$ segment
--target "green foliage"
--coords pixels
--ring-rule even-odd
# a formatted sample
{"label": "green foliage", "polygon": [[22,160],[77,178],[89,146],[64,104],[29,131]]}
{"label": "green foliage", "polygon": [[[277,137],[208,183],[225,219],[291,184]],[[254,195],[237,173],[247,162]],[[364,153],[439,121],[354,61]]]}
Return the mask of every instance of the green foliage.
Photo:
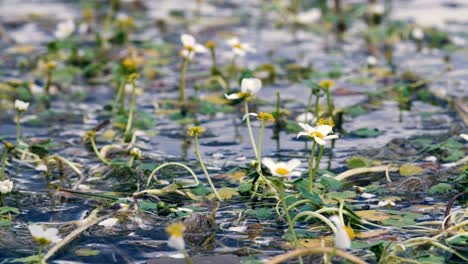
{"label": "green foliage", "polygon": [[350,168],[368,167],[372,165],[372,161],[369,159],[365,157],[361,156],[353,156],[349,158],[346,161],[347,166]]}
{"label": "green foliage", "polygon": [[273,208],[263,207],[262,208],[252,209],[251,209],[246,212],[251,216],[255,217],[259,219],[264,220],[270,219],[273,215]]}
{"label": "green foliage", "polygon": [[364,138],[375,137],[379,136],[383,134],[383,132],[376,128],[360,128],[358,129],[353,131],[350,133],[354,136]]}
{"label": "green foliage", "polygon": [[433,186],[429,189],[429,193],[432,195],[441,194],[445,194],[450,192],[454,190],[453,189],[452,185],[451,185],[447,183],[440,183]]}

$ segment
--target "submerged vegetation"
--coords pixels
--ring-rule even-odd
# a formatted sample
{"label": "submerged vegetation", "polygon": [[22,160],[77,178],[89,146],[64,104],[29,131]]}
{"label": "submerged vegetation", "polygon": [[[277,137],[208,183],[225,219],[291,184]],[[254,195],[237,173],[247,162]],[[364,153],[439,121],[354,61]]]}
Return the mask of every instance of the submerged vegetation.
{"label": "submerged vegetation", "polygon": [[[26,11],[26,17],[15,13],[9,19],[0,11],[0,108],[1,173],[0,184],[0,257],[3,263],[42,263],[60,261],[91,263],[131,262],[180,263],[468,263],[468,189],[467,126],[468,118],[466,80],[459,77],[467,71],[466,33],[450,25],[427,25],[420,21],[398,18],[399,5],[393,1],[201,1],[113,1],[43,2],[51,10],[64,8],[70,13],[48,15]],[[16,4],[0,4],[5,11]],[[28,8],[24,2],[17,9]],[[41,1],[31,5],[39,8]]]}

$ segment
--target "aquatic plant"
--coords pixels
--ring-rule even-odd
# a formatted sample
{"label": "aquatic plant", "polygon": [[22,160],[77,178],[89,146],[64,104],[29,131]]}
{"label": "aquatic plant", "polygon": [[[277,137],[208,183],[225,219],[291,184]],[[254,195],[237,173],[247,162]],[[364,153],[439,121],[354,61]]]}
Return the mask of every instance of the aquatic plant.
{"label": "aquatic plant", "polygon": [[30,103],[19,100],[15,100],[14,106],[17,113],[16,116],[16,140],[17,144],[19,144],[21,139],[21,114],[27,111],[29,107],[29,104]]}

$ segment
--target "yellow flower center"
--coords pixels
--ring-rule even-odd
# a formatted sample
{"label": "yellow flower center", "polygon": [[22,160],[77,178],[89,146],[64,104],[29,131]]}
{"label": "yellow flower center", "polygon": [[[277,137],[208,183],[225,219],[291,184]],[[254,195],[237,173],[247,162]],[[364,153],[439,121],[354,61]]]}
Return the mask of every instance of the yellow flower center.
{"label": "yellow flower center", "polygon": [[323,137],[325,136],[321,133],[317,131],[314,131],[310,133],[310,136],[313,137],[317,137],[321,139],[325,138]]}
{"label": "yellow flower center", "polygon": [[178,223],[173,223],[168,226],[167,225],[166,231],[170,236],[177,237],[182,237],[185,230],[186,229],[183,223],[181,222],[176,222]]}
{"label": "yellow flower center", "polygon": [[345,226],[344,228],[348,235],[351,240],[354,240],[355,236],[355,234],[352,228],[348,226]]}
{"label": "yellow flower center", "polygon": [[194,51],[194,47],[190,45],[191,46],[187,45],[189,46],[185,46],[185,49],[189,52],[193,52]]}
{"label": "yellow flower center", "polygon": [[238,44],[233,45],[233,48],[235,48],[243,50],[242,44],[240,43],[236,43]]}
{"label": "yellow flower center", "polygon": [[276,169],[275,172],[280,175],[283,176],[284,176],[288,175],[290,171],[288,169],[279,167],[279,168]]}

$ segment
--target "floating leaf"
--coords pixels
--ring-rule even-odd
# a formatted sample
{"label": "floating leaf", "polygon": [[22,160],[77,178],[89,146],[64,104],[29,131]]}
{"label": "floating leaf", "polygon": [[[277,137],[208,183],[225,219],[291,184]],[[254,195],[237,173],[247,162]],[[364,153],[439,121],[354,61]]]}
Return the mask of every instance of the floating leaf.
{"label": "floating leaf", "polygon": [[447,183],[440,183],[436,185],[435,185],[430,188],[429,192],[431,195],[440,194],[445,194],[451,192],[453,189],[452,185],[451,185]]}
{"label": "floating leaf", "polygon": [[365,157],[359,156],[353,156],[349,158],[346,161],[348,167],[351,168],[368,167],[372,165],[372,161],[369,159]]}
{"label": "floating leaf", "polygon": [[82,249],[78,249],[74,251],[75,255],[84,257],[91,256],[95,256],[100,254],[100,252],[101,251],[97,250],[83,248]]}
{"label": "floating leaf", "polygon": [[[239,196],[239,193],[237,188],[233,188],[225,187],[218,190],[218,192],[219,196],[224,200],[229,200],[233,198],[231,197],[238,196]],[[215,198],[215,197],[214,193],[211,194],[207,197],[211,199]]]}
{"label": "floating leaf", "polygon": [[360,217],[366,220],[373,221],[381,221],[389,219],[392,217],[391,215],[380,211],[374,210],[367,210],[363,211],[356,211],[355,213]]}
{"label": "floating leaf", "polygon": [[418,166],[411,164],[404,164],[399,168],[399,172],[401,176],[408,176],[419,175],[423,173],[424,173],[425,170],[422,168]]}
{"label": "floating leaf", "polygon": [[351,132],[352,135],[359,137],[365,138],[372,137],[376,137],[383,134],[383,132],[376,128],[361,128]]}
{"label": "floating leaf", "polygon": [[259,219],[263,219],[265,220],[271,218],[273,214],[273,209],[271,208],[264,207],[260,208],[248,210],[248,214],[255,217]]}

